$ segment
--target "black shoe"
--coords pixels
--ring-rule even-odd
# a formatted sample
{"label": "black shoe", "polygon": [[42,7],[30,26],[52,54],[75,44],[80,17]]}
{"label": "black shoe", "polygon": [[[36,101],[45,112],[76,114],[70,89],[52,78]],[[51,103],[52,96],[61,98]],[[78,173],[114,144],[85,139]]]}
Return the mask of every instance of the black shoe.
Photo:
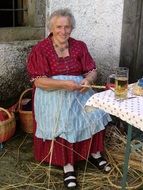
{"label": "black shoe", "polygon": [[[67,189],[73,189],[71,190],[76,189],[77,185],[76,176],[74,171],[72,171],[64,173],[64,184]],[[75,186],[71,186],[71,187],[68,185],[72,182],[75,183]],[[65,179],[69,177],[75,177],[72,179]]]}
{"label": "black shoe", "polygon": [[[95,158],[91,156],[88,160],[89,162],[95,166],[100,170],[107,173],[110,172],[111,168],[110,164],[108,163],[106,159],[102,156],[96,159]],[[101,163],[104,162],[103,164]]]}

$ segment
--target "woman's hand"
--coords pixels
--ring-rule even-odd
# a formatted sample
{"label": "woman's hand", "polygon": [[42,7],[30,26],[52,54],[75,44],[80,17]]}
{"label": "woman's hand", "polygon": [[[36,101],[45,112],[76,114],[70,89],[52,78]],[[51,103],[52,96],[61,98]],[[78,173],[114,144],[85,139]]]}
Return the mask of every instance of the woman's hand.
{"label": "woman's hand", "polygon": [[79,92],[82,88],[81,85],[76,82],[71,80],[66,80],[68,81],[64,81],[64,89],[66,90],[73,91],[78,90]]}
{"label": "woman's hand", "polygon": [[82,88],[80,90],[81,93],[83,93],[89,90],[89,87],[82,87],[82,85],[89,86],[90,86],[90,83],[86,78],[82,80],[80,84]]}
{"label": "woman's hand", "polygon": [[[94,69],[91,71],[86,75],[85,76],[85,77],[81,82],[80,84],[82,85],[86,85],[84,86],[86,87],[81,87],[83,88],[79,91],[83,93],[84,92],[88,91],[88,90],[90,87],[91,84],[94,84],[96,80],[97,76],[97,74],[96,69]],[[89,87],[87,87],[85,86],[89,86]]]}

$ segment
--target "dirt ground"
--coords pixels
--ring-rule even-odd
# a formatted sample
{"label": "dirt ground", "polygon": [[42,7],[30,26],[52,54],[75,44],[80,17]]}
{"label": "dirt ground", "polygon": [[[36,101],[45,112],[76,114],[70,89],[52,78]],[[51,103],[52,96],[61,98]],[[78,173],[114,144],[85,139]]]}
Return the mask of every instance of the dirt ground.
{"label": "dirt ground", "polygon": [[[0,190],[42,190],[40,189],[46,190],[50,189],[51,190],[65,190],[63,183],[63,172],[61,168],[51,167],[46,164],[37,163],[34,159],[32,150],[33,144],[33,138],[31,134],[25,134],[21,129],[16,131],[15,135],[9,140],[3,144],[3,148],[0,152]],[[78,176],[78,181],[80,182],[77,190],[114,190],[117,188],[111,186],[106,179],[107,176],[91,166],[92,165],[87,165],[87,177],[85,173],[85,164],[87,163],[81,162],[76,169]],[[143,190],[143,186],[137,189],[139,190]],[[86,183],[83,182],[83,179],[88,182]]]}

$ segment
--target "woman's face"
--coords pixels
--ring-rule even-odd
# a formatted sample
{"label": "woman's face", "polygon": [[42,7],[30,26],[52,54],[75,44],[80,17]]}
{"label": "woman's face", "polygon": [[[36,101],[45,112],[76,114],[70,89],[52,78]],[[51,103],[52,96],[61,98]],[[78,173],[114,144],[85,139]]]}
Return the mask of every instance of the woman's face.
{"label": "woman's face", "polygon": [[53,38],[60,43],[64,43],[67,42],[70,36],[72,30],[71,21],[70,23],[70,19],[71,18],[62,16],[60,17],[54,17],[52,21],[52,24],[51,31],[53,34]]}

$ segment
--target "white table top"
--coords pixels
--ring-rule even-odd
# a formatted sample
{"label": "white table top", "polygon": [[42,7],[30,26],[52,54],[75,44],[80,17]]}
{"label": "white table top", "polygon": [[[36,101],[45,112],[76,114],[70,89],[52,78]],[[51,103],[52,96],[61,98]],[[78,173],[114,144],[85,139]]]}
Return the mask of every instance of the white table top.
{"label": "white table top", "polygon": [[[143,131],[143,96],[137,96],[135,98],[123,100],[124,101],[118,101],[115,99],[114,92],[111,90],[107,90],[99,93],[96,93],[88,99],[88,100],[85,105],[85,110],[88,111],[92,111],[93,106],[95,108],[99,108],[112,115],[116,116],[137,128]],[[128,96],[135,96],[135,95],[128,94]]]}

